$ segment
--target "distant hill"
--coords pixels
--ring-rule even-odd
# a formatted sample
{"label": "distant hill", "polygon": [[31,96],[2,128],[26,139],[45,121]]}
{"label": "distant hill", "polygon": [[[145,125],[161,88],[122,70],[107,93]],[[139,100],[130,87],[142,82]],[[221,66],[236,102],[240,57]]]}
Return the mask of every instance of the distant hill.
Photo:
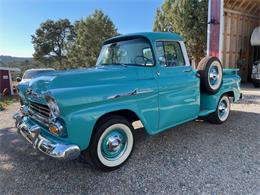
{"label": "distant hill", "polygon": [[30,61],[34,58],[28,57],[16,57],[10,56],[0,55],[0,63],[2,64],[6,64],[12,62],[23,62],[27,60]]}
{"label": "distant hill", "polygon": [[16,57],[10,56],[0,55],[0,67],[5,67],[20,68],[21,70],[21,72],[12,72],[13,78],[13,79],[17,77],[17,76],[21,77],[23,74],[25,70],[33,68],[45,68],[46,66],[30,57]]}

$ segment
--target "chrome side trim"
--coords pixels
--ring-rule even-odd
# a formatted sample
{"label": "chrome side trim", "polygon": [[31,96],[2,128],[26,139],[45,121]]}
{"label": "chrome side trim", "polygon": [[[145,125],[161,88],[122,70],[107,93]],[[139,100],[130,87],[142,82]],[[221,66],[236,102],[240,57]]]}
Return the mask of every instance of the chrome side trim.
{"label": "chrome side trim", "polygon": [[149,93],[153,92],[153,90],[148,88],[144,89],[136,89],[130,92],[119,94],[114,95],[107,97],[108,100],[112,99],[116,99],[117,98],[131,96],[138,95],[142,94]]}

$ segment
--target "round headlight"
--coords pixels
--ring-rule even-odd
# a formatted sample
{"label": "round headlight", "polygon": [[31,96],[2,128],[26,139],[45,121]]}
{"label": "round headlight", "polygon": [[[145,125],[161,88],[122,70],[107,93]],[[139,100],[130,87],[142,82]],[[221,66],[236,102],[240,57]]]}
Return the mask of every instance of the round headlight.
{"label": "round headlight", "polygon": [[60,111],[58,106],[57,103],[53,97],[49,96],[45,96],[47,103],[48,106],[52,114],[52,115],[57,116],[61,115],[60,114]]}

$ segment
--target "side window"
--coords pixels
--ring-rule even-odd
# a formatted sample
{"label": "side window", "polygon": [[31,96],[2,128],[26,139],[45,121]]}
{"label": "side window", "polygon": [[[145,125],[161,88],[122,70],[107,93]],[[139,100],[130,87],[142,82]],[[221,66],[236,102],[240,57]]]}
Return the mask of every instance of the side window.
{"label": "side window", "polygon": [[175,66],[184,66],[185,64],[184,58],[182,52],[181,47],[179,43],[174,41],[158,41],[160,42],[156,42],[156,46],[157,54],[158,55],[160,64],[162,65],[174,67]]}

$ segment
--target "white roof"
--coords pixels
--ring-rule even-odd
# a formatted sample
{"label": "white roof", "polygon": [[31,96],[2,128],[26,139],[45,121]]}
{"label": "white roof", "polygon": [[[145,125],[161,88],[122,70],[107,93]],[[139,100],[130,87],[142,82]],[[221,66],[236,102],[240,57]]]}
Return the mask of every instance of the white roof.
{"label": "white roof", "polygon": [[1,70],[16,71],[19,72],[22,71],[18,68],[4,67],[0,67],[0,71]]}
{"label": "white roof", "polygon": [[256,28],[255,28],[251,36],[251,40],[250,41],[252,46],[260,46],[260,26]]}

